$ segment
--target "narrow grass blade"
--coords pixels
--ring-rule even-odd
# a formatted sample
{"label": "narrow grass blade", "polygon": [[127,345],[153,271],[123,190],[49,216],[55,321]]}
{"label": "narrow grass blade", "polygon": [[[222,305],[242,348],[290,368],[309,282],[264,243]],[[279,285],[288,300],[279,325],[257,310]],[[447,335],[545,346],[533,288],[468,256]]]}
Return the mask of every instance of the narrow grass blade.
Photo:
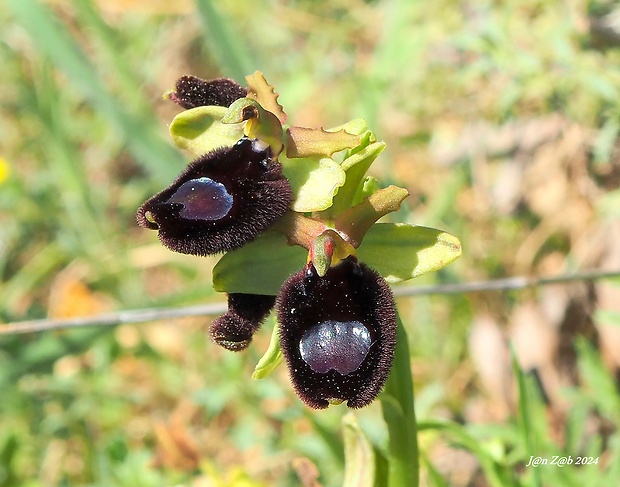
{"label": "narrow grass blade", "polygon": [[49,8],[34,0],[8,0],[8,4],[17,20],[26,30],[39,50],[49,58],[53,64],[64,71],[72,84],[85,95],[93,106],[116,127],[125,139],[132,154],[150,171],[157,182],[167,183],[175,177],[182,162],[182,158],[158,133],[151,120],[129,113],[108,90],[95,68],[82,50]]}
{"label": "narrow grass blade", "polygon": [[[512,366],[517,382],[519,396],[518,405],[518,410],[520,429],[523,435],[524,444],[526,449],[526,453],[537,456],[539,452],[534,429],[531,410],[529,401],[533,400],[529,396],[524,375],[518,363],[516,353],[512,345],[510,348]],[[542,487],[542,481],[539,468],[532,468],[532,487]]]}
{"label": "narrow grass blade", "polygon": [[578,363],[580,374],[583,380],[592,393],[593,402],[602,413],[615,423],[617,427],[620,427],[620,396],[614,379],[591,344],[584,338],[576,340]]}
{"label": "narrow grass blade", "polygon": [[104,21],[95,7],[92,0],[73,0],[72,5],[79,16],[78,20],[88,30],[90,39],[94,40],[99,52],[98,60],[107,62],[106,68],[114,71],[114,83],[118,86],[125,103],[132,107],[139,108],[143,115],[154,117],[154,113],[148,100],[141,94],[144,83],[140,81],[131,67],[122,44],[123,41],[115,30]]}
{"label": "narrow grass blade", "polygon": [[422,459],[426,468],[427,473],[430,484],[436,487],[449,487],[449,485],[445,479],[441,475],[430,461],[424,454],[421,459]]}
{"label": "narrow grass blade", "polygon": [[505,480],[502,475],[493,459],[481,445],[480,441],[468,432],[465,426],[459,424],[451,421],[425,421],[418,424],[418,432],[430,430],[443,432],[455,443],[461,446],[475,455],[479,462],[489,485],[493,487],[504,487],[512,484]]}
{"label": "narrow grass blade", "polygon": [[248,52],[247,47],[242,45],[233,30],[231,23],[219,13],[210,0],[197,0],[196,4],[203,27],[203,32],[207,42],[209,50],[224,73],[240,83],[244,82],[245,76],[251,74],[258,68],[257,63],[253,61]]}

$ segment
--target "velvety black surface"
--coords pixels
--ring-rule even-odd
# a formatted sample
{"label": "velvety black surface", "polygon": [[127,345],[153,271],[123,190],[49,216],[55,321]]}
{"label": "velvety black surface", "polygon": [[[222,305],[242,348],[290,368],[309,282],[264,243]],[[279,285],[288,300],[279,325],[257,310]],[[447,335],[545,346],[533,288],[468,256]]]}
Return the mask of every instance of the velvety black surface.
{"label": "velvety black surface", "polygon": [[274,296],[235,293],[228,294],[228,306],[229,312],[233,312],[247,320],[255,322],[261,322],[268,315],[275,305],[276,297]]}
{"label": "velvety black surface", "polygon": [[[142,227],[158,231],[161,242],[170,249],[182,253],[202,256],[210,255],[235,249],[254,239],[286,213],[292,199],[292,191],[288,182],[282,175],[280,163],[271,160],[269,149],[260,149],[256,142],[244,137],[231,148],[222,148],[211,152],[191,163],[171,185],[145,202],[137,211],[137,221]],[[217,207],[212,213],[205,208],[213,194],[206,194],[207,200],[198,203],[194,200],[190,203],[195,211],[187,212],[177,196],[180,187],[189,181],[207,178],[222,185],[232,198],[232,206],[227,204],[225,216],[217,219],[197,219],[196,215],[205,215],[221,213],[221,202],[214,202]]]}
{"label": "velvety black surface", "polygon": [[[396,313],[394,300],[389,286],[378,273],[352,257],[329,269],[325,277],[319,277],[311,263],[288,278],[283,285],[276,303],[279,325],[281,346],[295,390],[306,405],[315,408],[327,408],[330,399],[347,401],[348,406],[354,408],[366,406],[376,398],[386,381],[393,361],[396,339]],[[332,369],[325,373],[317,373],[301,357],[300,344],[305,331],[317,324],[331,320],[345,322],[359,322],[369,331],[371,339],[371,345],[365,358],[356,370],[344,375]]]}
{"label": "velvety black surface", "polygon": [[229,107],[236,99],[247,97],[247,90],[239,85],[234,80],[226,78],[219,78],[207,81],[196,77],[187,75],[180,78],[176,84],[176,92],[170,93],[170,99],[186,109],[194,108],[200,106],[220,106]]}
{"label": "velvety black surface", "polygon": [[275,296],[244,294],[228,294],[228,312],[213,321],[210,328],[210,335],[215,343],[231,351],[239,351],[245,349],[250,343],[254,334],[268,315],[275,304]]}

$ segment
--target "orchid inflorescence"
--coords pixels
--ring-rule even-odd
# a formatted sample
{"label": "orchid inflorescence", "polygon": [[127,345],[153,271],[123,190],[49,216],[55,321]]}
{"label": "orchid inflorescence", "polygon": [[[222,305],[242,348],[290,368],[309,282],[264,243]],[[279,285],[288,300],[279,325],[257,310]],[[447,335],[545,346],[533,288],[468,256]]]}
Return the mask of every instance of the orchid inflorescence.
{"label": "orchid inflorescence", "polygon": [[184,75],[165,96],[185,109],[173,119],[169,129],[175,144],[197,156],[171,185],[145,202],[136,213],[140,226],[157,231],[162,244],[173,251],[200,256],[224,253],[212,272],[214,289],[228,294],[228,311],[211,323],[210,334],[216,344],[233,351],[243,350],[275,306],[278,316],[270,347],[257,366],[254,378],[263,378],[285,359],[296,392],[305,404],[316,409],[345,401],[349,407],[359,408],[370,404],[382,390],[390,371],[396,345],[397,310],[388,282],[399,282],[443,267],[460,256],[460,244],[457,238],[435,229],[405,224],[376,223],[382,216],[398,210],[409,192],[396,186],[380,187],[379,181],[365,173],[385,147],[359,118],[334,129],[315,129],[286,125],[287,115],[277,101],[278,96],[259,71],[246,78],[247,89],[226,77],[208,81]]}

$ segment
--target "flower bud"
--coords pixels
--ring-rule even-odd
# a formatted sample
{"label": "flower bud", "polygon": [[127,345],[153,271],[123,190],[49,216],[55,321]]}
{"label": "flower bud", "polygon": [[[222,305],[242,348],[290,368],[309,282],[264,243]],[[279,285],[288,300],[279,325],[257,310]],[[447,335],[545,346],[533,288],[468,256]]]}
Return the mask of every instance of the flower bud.
{"label": "flower bud", "polygon": [[376,398],[386,381],[393,361],[396,339],[396,313],[394,300],[389,286],[379,274],[353,257],[348,257],[336,266],[329,268],[323,277],[319,276],[310,262],[305,268],[289,277],[283,285],[277,300],[277,307],[281,346],[295,390],[305,404],[314,408],[326,408],[330,403],[345,401],[350,408],[359,408],[367,405]]}
{"label": "flower bud", "polygon": [[172,251],[201,256],[210,255],[235,249],[254,239],[287,212],[292,198],[292,189],[282,174],[281,164],[271,159],[270,150],[259,141],[242,138],[233,147],[214,150],[190,164],[170,186],[144,203],[137,212],[137,220],[140,226],[158,231],[161,242]]}
{"label": "flower bud", "polygon": [[176,91],[172,92],[168,95],[170,99],[184,108],[189,109],[201,106],[220,106],[229,107],[236,99],[247,97],[247,90],[239,85],[231,79],[225,78],[220,78],[207,81],[193,76],[182,76],[176,83]]}

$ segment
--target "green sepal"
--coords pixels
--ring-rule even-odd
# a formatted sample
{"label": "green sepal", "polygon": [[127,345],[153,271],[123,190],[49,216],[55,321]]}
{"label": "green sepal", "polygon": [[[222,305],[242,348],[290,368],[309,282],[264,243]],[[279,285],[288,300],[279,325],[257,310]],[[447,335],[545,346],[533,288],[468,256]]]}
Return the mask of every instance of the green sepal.
{"label": "green sepal", "polygon": [[252,375],[252,379],[259,380],[266,378],[285,360],[281,351],[279,335],[278,324],[275,324],[273,328],[271,339],[268,348],[257,364]]}
{"label": "green sepal", "polygon": [[350,411],[342,418],[345,462],[345,467],[343,487],[373,487],[375,484],[375,456],[373,447],[365,434],[359,425],[355,415]]}
{"label": "green sepal", "polygon": [[331,206],[334,196],[345,183],[346,175],[340,164],[330,158],[289,159],[281,157],[284,175],[289,181],[293,190],[294,200],[292,206],[293,211],[300,212],[315,212],[325,210]]}
{"label": "green sepal", "polygon": [[182,112],[176,115],[172,121],[169,128],[170,134],[176,146],[187,150],[196,156],[201,156],[219,147],[232,147],[243,135],[243,124],[223,124],[221,120],[228,110],[226,107],[214,106],[200,106]]}
{"label": "green sepal", "polygon": [[337,215],[346,209],[352,206],[360,187],[363,183],[365,175],[369,168],[386,146],[385,142],[375,142],[348,157],[342,162],[341,167],[346,172],[346,181],[343,186],[339,189],[338,193],[333,200],[333,204],[327,213],[331,216]]}
{"label": "green sepal", "polygon": [[254,241],[237,250],[228,252],[218,261],[213,270],[213,287],[217,292],[269,295],[277,295],[284,280],[303,266],[306,261],[307,251],[301,247],[288,245],[286,237],[280,234],[272,232],[267,232]]}
{"label": "green sepal", "polygon": [[361,203],[346,210],[339,215],[335,223],[337,229],[345,234],[352,245],[358,247],[364,238],[369,229],[382,217],[388,214],[399,210],[402,202],[409,194],[406,189],[392,185],[375,191],[371,196],[364,199]]}
{"label": "green sepal", "polygon": [[461,255],[461,245],[459,240],[452,235],[437,229],[419,226],[404,224],[383,223],[373,225],[367,233],[358,251],[359,259],[378,271],[388,282],[394,283],[417,277],[423,274],[441,269],[455,260]]}

